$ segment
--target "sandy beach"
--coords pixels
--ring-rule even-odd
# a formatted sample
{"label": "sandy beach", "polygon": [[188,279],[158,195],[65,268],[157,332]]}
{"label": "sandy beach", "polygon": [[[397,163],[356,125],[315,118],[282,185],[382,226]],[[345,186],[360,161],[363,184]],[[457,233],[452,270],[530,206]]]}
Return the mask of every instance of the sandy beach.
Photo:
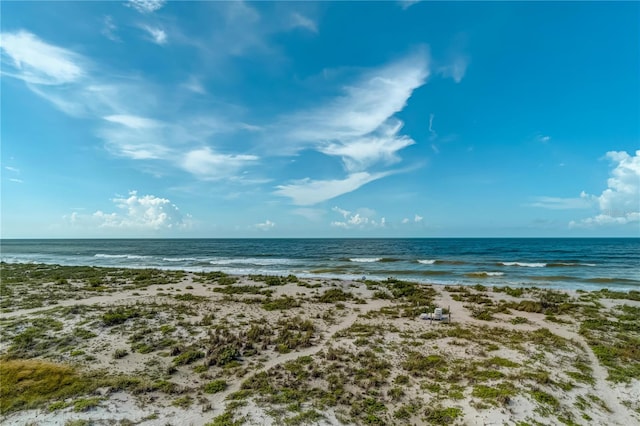
{"label": "sandy beach", "polygon": [[[423,285],[391,279],[385,281],[309,279],[268,276],[229,276],[224,274],[3,264],[1,332],[2,376],[2,425],[133,425],[406,424],[513,425],[598,424],[627,425],[640,423],[640,356],[638,352],[640,303],[637,292],[585,292],[506,288]],[[441,320],[424,319],[438,307],[445,311]]]}

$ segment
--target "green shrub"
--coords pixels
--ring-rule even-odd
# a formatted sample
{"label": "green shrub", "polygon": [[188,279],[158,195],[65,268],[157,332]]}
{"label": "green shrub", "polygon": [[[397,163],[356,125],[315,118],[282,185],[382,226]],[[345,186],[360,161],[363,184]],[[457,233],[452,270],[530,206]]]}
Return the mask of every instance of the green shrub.
{"label": "green shrub", "polygon": [[204,357],[204,353],[200,351],[193,350],[182,353],[175,357],[173,361],[174,365],[183,365],[190,364],[199,359]]}
{"label": "green shrub", "polygon": [[209,393],[211,394],[221,392],[225,390],[228,386],[228,385],[226,381],[222,379],[218,379],[211,382],[210,382],[204,386],[203,390],[205,393]]}
{"label": "green shrub", "polygon": [[114,309],[110,309],[102,315],[102,319],[103,323],[107,326],[111,326],[125,323],[129,319],[139,317],[140,315],[137,311],[132,308],[118,307]]}
{"label": "green shrub", "polygon": [[125,357],[127,354],[128,356],[128,351],[125,349],[116,349],[113,354],[113,358],[115,359],[119,359]]}

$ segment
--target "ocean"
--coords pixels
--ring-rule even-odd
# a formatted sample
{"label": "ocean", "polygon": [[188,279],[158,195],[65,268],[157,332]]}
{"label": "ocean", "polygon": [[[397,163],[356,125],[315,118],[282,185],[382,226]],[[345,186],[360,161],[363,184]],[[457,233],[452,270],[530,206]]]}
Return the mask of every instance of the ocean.
{"label": "ocean", "polygon": [[221,271],[231,274],[295,275],[305,277],[384,280],[389,277],[425,283],[500,286],[533,286],[549,288],[594,290],[604,288],[627,291],[640,289],[640,238],[557,239],[553,238],[422,238],[418,239],[160,239],[0,240],[0,259],[4,262],[139,268],[155,268],[194,271]]}

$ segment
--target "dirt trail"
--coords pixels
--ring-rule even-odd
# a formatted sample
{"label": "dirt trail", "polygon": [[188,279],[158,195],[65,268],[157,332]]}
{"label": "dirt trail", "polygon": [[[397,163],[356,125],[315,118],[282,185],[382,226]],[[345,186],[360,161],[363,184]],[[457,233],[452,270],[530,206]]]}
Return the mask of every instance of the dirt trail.
{"label": "dirt trail", "polygon": [[[259,368],[248,374],[254,375],[303,356],[309,356],[317,353],[326,347],[326,343],[339,331],[348,328],[354,324],[361,315],[373,310],[379,309],[389,304],[378,300],[378,303],[370,303],[366,305],[356,305],[361,309],[358,311],[352,311],[338,322],[324,330],[322,340],[316,345],[293,352],[278,355],[270,359]],[[214,406],[221,406],[226,405],[226,400],[227,396],[239,390],[243,381],[247,376],[238,379],[223,392],[215,395]]]}
{"label": "dirt trail", "polygon": [[617,396],[618,393],[607,379],[608,375],[606,368],[602,366],[597,358],[582,336],[566,328],[552,323],[544,324],[551,331],[561,337],[572,340],[579,343],[583,348],[585,353],[588,357],[592,370],[592,375],[596,382],[592,385],[593,393],[603,400],[609,410],[608,417],[610,424],[616,424],[625,426],[629,424],[629,419],[636,418],[635,414],[629,408],[622,404]]}
{"label": "dirt trail", "polygon": [[576,342],[582,347],[587,356],[592,369],[592,375],[595,381],[592,387],[592,393],[602,399],[610,411],[608,418],[610,424],[627,426],[630,420],[638,417],[631,409],[622,404],[618,396],[621,392],[614,388],[611,383],[607,381],[608,373],[605,367],[600,364],[597,358],[583,337],[576,332],[571,330],[568,326],[544,321],[543,314],[525,313],[518,313],[529,320],[530,324],[515,325],[508,323],[482,321],[472,317],[468,309],[464,308],[464,302],[454,301],[448,291],[443,291],[440,300],[443,307],[451,307],[453,323],[460,322],[468,324],[496,326],[509,329],[520,330],[533,330],[539,327],[545,327],[555,334],[566,339]]}

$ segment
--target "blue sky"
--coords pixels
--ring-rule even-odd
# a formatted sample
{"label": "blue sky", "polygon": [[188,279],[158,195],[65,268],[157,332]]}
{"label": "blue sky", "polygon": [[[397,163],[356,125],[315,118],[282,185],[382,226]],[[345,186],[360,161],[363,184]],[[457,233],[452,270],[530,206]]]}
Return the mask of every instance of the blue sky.
{"label": "blue sky", "polygon": [[640,236],[640,4],[603,2],[171,2],[138,0],[125,2],[2,2],[1,141],[2,237],[261,237]]}

